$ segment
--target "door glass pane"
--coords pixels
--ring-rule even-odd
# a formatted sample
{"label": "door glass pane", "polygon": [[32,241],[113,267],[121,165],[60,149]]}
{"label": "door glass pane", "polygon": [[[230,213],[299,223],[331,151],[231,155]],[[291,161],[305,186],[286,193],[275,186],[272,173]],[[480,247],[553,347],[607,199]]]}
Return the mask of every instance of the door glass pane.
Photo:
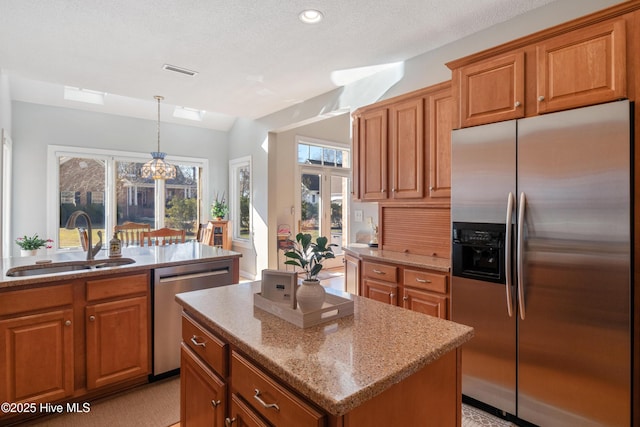
{"label": "door glass pane", "polygon": [[87,158],[60,156],[59,161],[59,187],[60,221],[58,229],[58,238],[56,243],[58,248],[81,248],[80,235],[77,227],[86,228],[86,221],[82,218],[78,218],[75,229],[66,229],[65,226],[69,217],[74,211],[81,210],[89,215],[92,225],[92,240],[94,244],[98,242],[97,232],[101,230],[103,238],[103,247],[106,247],[105,243],[110,238],[105,233],[105,199],[106,165],[104,160]]}
{"label": "door glass pane", "polygon": [[116,188],[117,224],[119,225],[125,222],[133,222],[150,224],[151,228],[154,229],[155,213],[155,204],[154,200],[155,188],[155,184],[153,179],[142,179],[139,175],[140,168],[142,167],[143,163],[125,161],[116,161]]}
{"label": "door glass pane", "polygon": [[250,197],[251,183],[250,164],[246,164],[238,167],[239,191],[239,237],[242,239],[249,239],[251,226],[250,221],[250,214],[251,202]]}
{"label": "door glass pane", "polygon": [[301,177],[301,217],[300,232],[311,234],[314,241],[320,234],[321,221],[320,220],[321,216],[319,215],[321,207],[321,174],[303,173]]}
{"label": "door glass pane", "polygon": [[339,176],[331,176],[331,211],[330,215],[331,221],[331,237],[330,242],[339,246],[333,248],[334,254],[339,255],[343,254],[342,247],[347,244],[347,238],[348,234],[346,228],[348,215],[346,202],[349,200],[348,185],[348,178]]}

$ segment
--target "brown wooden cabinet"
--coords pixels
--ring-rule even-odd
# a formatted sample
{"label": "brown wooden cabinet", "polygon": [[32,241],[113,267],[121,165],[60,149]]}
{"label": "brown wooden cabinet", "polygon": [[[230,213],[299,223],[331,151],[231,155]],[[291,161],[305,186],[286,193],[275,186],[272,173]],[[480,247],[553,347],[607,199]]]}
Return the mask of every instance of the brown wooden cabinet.
{"label": "brown wooden cabinet", "polygon": [[357,295],[361,295],[360,284],[360,259],[347,253],[345,253],[343,258],[345,266],[345,272],[344,276],[345,284],[345,291]]}
{"label": "brown wooden cabinet", "polygon": [[362,261],[362,295],[368,298],[381,302],[393,305],[397,305],[398,297],[398,267],[393,265],[386,264],[368,261]]}
{"label": "brown wooden cabinet", "polygon": [[431,197],[449,197],[450,189],[450,131],[453,126],[454,115],[450,81],[378,103],[360,109],[353,114],[354,189],[351,194],[363,201],[423,201]]}
{"label": "brown wooden cabinet", "polygon": [[226,220],[214,221],[209,221],[208,229],[205,233],[205,237],[209,237],[205,243],[211,246],[218,247],[223,248],[221,249],[231,250],[232,242],[230,234],[231,231],[230,226],[230,221]]}
{"label": "brown wooden cabinet", "polygon": [[458,101],[457,112],[459,116],[456,127],[466,127],[518,118],[612,101],[627,97],[627,24],[625,18],[619,17],[589,24],[583,22],[556,27],[492,49],[447,64],[452,70],[454,95]]}
{"label": "brown wooden cabinet", "polygon": [[[71,396],[74,391],[74,348],[73,285],[69,283],[53,287],[6,292],[0,295],[0,338],[4,344],[0,348],[0,401],[15,403],[40,403],[56,401]],[[0,419],[18,414],[2,411],[0,415]]]}

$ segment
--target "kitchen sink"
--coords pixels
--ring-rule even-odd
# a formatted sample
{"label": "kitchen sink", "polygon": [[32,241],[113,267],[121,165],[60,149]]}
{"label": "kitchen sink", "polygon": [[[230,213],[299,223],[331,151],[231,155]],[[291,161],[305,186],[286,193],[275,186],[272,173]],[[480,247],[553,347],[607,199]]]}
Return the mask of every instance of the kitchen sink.
{"label": "kitchen sink", "polygon": [[41,275],[52,274],[67,272],[89,270],[110,267],[116,267],[135,263],[135,260],[130,258],[118,258],[116,259],[105,259],[61,262],[55,263],[47,263],[23,266],[19,266],[11,268],[6,272],[6,276],[11,277],[21,277]]}

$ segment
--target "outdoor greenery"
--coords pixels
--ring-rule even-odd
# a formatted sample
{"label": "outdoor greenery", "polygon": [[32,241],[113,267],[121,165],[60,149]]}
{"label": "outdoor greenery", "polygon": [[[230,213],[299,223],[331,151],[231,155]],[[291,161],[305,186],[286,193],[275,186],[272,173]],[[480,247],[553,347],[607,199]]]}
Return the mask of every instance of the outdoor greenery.
{"label": "outdoor greenery", "polygon": [[197,198],[174,198],[168,202],[168,207],[165,212],[166,216],[166,225],[171,228],[182,229],[189,231],[194,229],[196,225],[194,220],[197,216]]}

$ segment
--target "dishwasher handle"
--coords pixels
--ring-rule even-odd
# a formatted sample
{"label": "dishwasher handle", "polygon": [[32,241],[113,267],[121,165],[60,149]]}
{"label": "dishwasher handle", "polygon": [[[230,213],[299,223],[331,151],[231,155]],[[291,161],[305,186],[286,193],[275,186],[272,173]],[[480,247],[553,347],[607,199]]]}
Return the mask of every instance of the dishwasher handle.
{"label": "dishwasher handle", "polygon": [[170,283],[172,282],[200,278],[212,277],[230,273],[229,272],[229,268],[225,268],[223,269],[205,272],[192,273],[186,274],[178,274],[164,277],[160,277],[159,281],[161,284],[166,283]]}

